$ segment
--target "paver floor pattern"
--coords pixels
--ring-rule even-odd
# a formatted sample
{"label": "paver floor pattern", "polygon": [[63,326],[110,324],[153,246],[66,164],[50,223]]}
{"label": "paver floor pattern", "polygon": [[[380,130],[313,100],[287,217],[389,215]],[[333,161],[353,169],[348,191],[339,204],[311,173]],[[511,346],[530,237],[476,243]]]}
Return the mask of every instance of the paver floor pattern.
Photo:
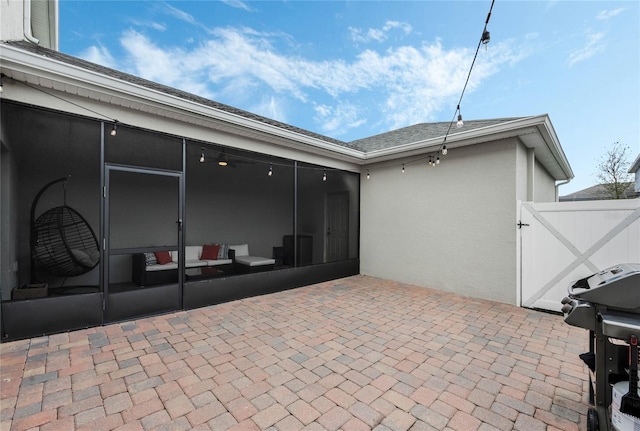
{"label": "paver floor pattern", "polygon": [[586,430],[586,369],[577,356],[587,348],[588,332],[565,324],[560,316],[363,276],[357,276],[204,308],[1,344],[1,430],[282,430],[413,430]]}

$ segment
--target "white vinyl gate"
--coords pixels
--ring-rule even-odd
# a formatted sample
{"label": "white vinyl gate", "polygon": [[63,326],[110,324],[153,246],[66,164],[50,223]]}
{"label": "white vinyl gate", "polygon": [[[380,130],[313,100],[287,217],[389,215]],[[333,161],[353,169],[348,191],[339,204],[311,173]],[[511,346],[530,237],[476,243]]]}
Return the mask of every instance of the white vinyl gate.
{"label": "white vinyl gate", "polygon": [[620,263],[640,263],[640,198],[630,200],[620,200],[538,203],[520,202],[520,216],[517,222],[520,234],[520,305],[524,307],[560,311],[562,298],[566,296],[569,285],[574,281]]}

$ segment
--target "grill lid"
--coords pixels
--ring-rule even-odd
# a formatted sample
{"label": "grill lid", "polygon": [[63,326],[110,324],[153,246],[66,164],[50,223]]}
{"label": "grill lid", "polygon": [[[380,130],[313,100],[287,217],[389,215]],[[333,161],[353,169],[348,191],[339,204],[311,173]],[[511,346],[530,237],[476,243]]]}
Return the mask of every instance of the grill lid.
{"label": "grill lid", "polygon": [[605,306],[625,310],[636,310],[640,311],[640,263],[627,263],[614,266],[577,281],[567,290],[570,297]]}

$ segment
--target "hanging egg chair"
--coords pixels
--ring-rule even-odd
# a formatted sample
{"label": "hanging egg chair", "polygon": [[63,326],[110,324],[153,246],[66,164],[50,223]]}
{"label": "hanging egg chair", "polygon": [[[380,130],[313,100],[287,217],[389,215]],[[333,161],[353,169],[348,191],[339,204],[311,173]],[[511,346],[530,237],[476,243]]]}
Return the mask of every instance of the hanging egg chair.
{"label": "hanging egg chair", "polygon": [[[35,279],[36,271],[58,277],[72,277],[81,275],[90,271],[98,265],[100,256],[97,238],[87,221],[75,210],[66,204],[66,192],[67,180],[71,177],[65,177],[53,181],[44,186],[36,196],[31,208],[31,267],[32,279]],[[63,182],[64,194],[64,205],[48,209],[35,220],[35,213],[38,201],[44,192],[50,187],[59,182]]]}

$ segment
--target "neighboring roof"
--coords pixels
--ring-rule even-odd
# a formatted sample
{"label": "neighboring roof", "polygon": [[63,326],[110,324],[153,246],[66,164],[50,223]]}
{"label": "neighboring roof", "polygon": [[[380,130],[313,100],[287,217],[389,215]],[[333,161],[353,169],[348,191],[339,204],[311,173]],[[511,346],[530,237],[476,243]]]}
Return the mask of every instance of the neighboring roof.
{"label": "neighboring roof", "polygon": [[[574,201],[597,200],[608,200],[613,198],[606,189],[604,184],[600,184],[563,196],[559,196],[559,201]],[[624,199],[631,199],[640,197],[640,193],[634,191],[633,183],[629,181],[623,193]]]}
{"label": "neighboring roof", "polygon": [[352,144],[366,152],[395,147],[414,142],[423,141],[434,138],[443,138],[449,130],[449,136],[453,136],[458,132],[467,132],[472,130],[496,125],[504,123],[525,117],[507,118],[465,121],[463,128],[457,129],[454,124],[450,129],[450,122],[425,123],[421,123],[376,135],[367,138],[351,141]]}
{"label": "neighboring roof", "polygon": [[[25,41],[0,42],[3,73],[13,79],[91,99],[107,104],[141,111],[167,118],[291,147],[301,148],[339,160],[364,165],[434,152],[440,148],[450,123],[423,123],[351,142],[346,142],[309,131],[125,73],[99,65]],[[567,180],[575,177],[547,114],[536,116],[469,121],[460,129],[452,128],[447,138],[447,145],[450,149],[503,139],[516,137],[528,148],[533,150],[537,161],[557,180]]]}
{"label": "neighboring roof", "polygon": [[628,171],[628,173],[635,173],[636,175],[640,175],[640,154],[639,154],[633,163]]}

